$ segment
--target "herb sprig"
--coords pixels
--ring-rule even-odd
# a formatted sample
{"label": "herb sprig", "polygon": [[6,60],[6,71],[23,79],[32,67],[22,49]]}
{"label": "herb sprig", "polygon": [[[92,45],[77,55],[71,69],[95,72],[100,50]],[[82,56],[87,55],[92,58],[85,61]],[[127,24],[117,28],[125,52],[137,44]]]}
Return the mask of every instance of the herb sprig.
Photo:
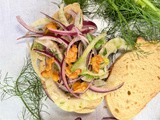
{"label": "herb sprig", "polygon": [[27,57],[26,62],[21,71],[17,79],[14,82],[12,77],[8,77],[8,74],[6,74],[5,78],[0,83],[0,89],[2,90],[1,99],[1,100],[5,100],[9,98],[14,96],[18,96],[21,100],[23,103],[25,107],[23,109],[22,114],[22,118],[25,120],[31,119],[32,120],[42,120],[41,114],[42,110],[42,106],[43,106],[42,100],[45,96],[45,94],[43,91],[43,89],[40,80],[32,67],[31,61],[29,57]]}
{"label": "herb sprig", "polygon": [[75,2],[79,2],[81,6],[82,9],[83,7],[84,14],[87,15],[92,18],[92,17],[96,17],[98,16],[102,18],[110,24],[106,27],[106,28],[108,36],[112,38],[118,35],[118,36],[122,37],[126,40],[129,45],[134,46],[136,42],[136,38],[139,36],[143,37],[147,40],[156,40],[160,39],[160,12],[160,1],[158,0],[73,0],[75,1],[69,0],[63,0],[66,4]]}

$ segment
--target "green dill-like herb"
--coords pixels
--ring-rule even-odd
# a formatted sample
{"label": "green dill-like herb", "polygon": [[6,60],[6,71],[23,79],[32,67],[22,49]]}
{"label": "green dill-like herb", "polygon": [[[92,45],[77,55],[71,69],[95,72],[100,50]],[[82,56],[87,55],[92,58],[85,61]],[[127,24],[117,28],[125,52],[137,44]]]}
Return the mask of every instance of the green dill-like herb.
{"label": "green dill-like herb", "polygon": [[[84,0],[82,5],[81,8],[84,8],[84,14],[89,16],[90,17],[99,17],[104,19],[108,24],[106,27],[107,33],[110,38],[112,38],[118,35],[126,40],[128,44],[134,47],[138,36],[144,37],[147,40],[156,40],[160,39],[160,12],[160,1],[158,0]],[[74,2],[79,2],[79,0],[74,0]],[[71,3],[73,1],[71,0],[67,0]]]}
{"label": "green dill-like herb", "polygon": [[0,82],[0,88],[2,92],[1,96],[1,100],[4,100],[9,98],[13,96],[17,96],[20,98],[24,105],[25,106],[22,112],[22,118],[25,120],[31,119],[34,120],[42,120],[41,114],[42,110],[42,106],[43,104],[41,102],[42,98],[46,95],[45,94],[42,87],[41,82],[37,75],[32,67],[31,61],[28,57],[27,59],[26,62],[21,71],[19,75],[15,81],[10,76],[9,78],[7,73],[3,81]]}
{"label": "green dill-like herb", "polygon": [[149,55],[153,53],[151,52],[147,52],[141,49],[137,49],[137,51],[135,53],[138,59],[143,58],[147,58],[148,56]]}
{"label": "green dill-like herb", "polygon": [[105,47],[103,54],[104,57],[107,53],[107,49]]}

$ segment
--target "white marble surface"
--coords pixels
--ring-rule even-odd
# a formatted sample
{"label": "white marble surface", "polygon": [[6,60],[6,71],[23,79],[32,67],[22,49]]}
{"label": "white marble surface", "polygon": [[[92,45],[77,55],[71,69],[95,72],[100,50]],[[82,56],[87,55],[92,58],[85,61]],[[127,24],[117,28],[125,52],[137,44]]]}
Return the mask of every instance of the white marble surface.
{"label": "white marble surface", "polygon": [[[18,15],[22,16],[22,17],[26,22],[30,23],[36,20],[37,19],[41,18],[44,16],[39,12],[42,11],[51,15],[58,8],[51,3],[52,2],[59,1],[57,0],[0,0],[0,65],[1,77],[3,78],[6,72],[9,72],[9,75],[15,77],[19,74],[20,70],[23,65],[24,61],[24,59],[26,56],[27,51],[27,47],[26,43],[19,43],[15,40],[26,32],[17,22],[15,18]],[[78,116],[82,116],[83,120],[101,120],[102,117],[107,116],[108,113],[106,109],[103,108],[103,104],[102,104],[98,107],[94,113],[87,115],[81,115],[70,113],[65,112],[61,110],[50,101],[45,102],[51,107],[47,110],[50,114],[49,116],[45,117],[45,120],[74,120],[74,118]],[[18,97],[15,97],[2,102],[0,102],[0,120],[19,120],[21,115],[22,111],[23,104],[22,103],[19,99]],[[145,109],[140,112],[134,119],[135,120],[160,120],[160,94],[158,94],[145,108]],[[99,21],[95,23],[97,23],[101,24]]]}

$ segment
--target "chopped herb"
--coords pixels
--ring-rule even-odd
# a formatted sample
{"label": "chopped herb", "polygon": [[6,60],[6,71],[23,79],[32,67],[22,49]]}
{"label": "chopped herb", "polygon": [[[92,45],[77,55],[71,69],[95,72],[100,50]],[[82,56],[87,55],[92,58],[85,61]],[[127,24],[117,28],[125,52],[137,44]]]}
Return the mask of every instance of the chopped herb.
{"label": "chopped herb", "polygon": [[91,34],[87,33],[86,38],[87,36],[87,38],[90,43],[93,39],[91,36]]}
{"label": "chopped herb", "polygon": [[107,53],[107,49],[105,48],[102,54],[104,57]]}

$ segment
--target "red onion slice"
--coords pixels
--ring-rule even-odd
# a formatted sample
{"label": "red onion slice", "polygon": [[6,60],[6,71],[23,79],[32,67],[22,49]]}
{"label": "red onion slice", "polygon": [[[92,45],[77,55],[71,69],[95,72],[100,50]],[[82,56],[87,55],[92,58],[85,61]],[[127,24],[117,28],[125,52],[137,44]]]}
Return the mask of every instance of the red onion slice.
{"label": "red onion slice", "polygon": [[67,31],[57,30],[50,28],[49,27],[50,32],[55,33],[55,34],[66,35],[67,36],[68,35],[72,36],[77,35],[77,32],[73,31]]}
{"label": "red onion slice", "polygon": [[68,91],[69,92],[74,96],[77,98],[78,98],[80,97],[76,95],[70,88],[67,81],[65,73],[66,62],[65,61],[65,56],[62,62],[61,71],[62,80],[64,84],[64,85]]}
{"label": "red onion slice", "polygon": [[64,39],[56,37],[50,36],[42,36],[44,37],[40,37],[39,40],[48,39],[56,42],[65,46],[66,48],[68,46],[69,42]]}
{"label": "red onion slice", "polygon": [[80,37],[75,37],[69,44],[67,50],[66,55],[73,44],[79,41],[83,41],[81,42],[85,45],[87,45],[85,41],[81,39],[78,38]]}
{"label": "red onion slice", "polygon": [[[92,31],[93,33],[97,30],[97,26],[94,22],[90,21],[83,21],[83,28],[87,28],[91,27],[94,31]],[[76,26],[73,24],[69,24],[71,25],[67,26],[67,30],[71,31],[73,28],[74,27]]]}
{"label": "red onion slice", "polygon": [[80,30],[76,27],[72,28],[77,32],[78,36],[82,34]]}
{"label": "red onion slice", "polygon": [[18,22],[25,28],[29,31],[35,33],[39,34],[43,34],[45,32],[37,30],[29,26],[22,20],[20,16],[16,16]]}
{"label": "red onion slice", "polygon": [[[51,57],[55,59],[55,63],[59,64],[57,65],[60,66],[61,64],[61,63],[54,55],[49,52],[48,53],[47,47],[45,52],[45,50],[41,51],[43,50],[33,49],[33,50],[41,54],[45,55],[49,57]],[[59,67],[59,68],[60,68],[61,67]]]}
{"label": "red onion slice", "polygon": [[56,82],[57,86],[64,91],[68,92],[68,91],[65,86],[60,83]]}
{"label": "red onion slice", "polygon": [[56,23],[62,28],[65,30],[67,30],[67,27],[63,24],[57,20],[50,16],[42,12],[41,13],[47,17],[49,19],[55,23]]}
{"label": "red onion slice", "polygon": [[[62,23],[52,17],[51,17],[48,15],[42,12],[41,13],[47,17],[49,19],[56,23],[63,29],[66,31],[68,30],[66,26]],[[71,41],[71,36],[67,35],[67,36]]]}
{"label": "red onion slice", "polygon": [[71,25],[67,26],[67,30],[70,31],[72,30],[75,25],[73,24],[69,24]]}
{"label": "red onion slice", "polygon": [[79,77],[75,79],[69,79],[69,83],[73,83],[79,80],[81,80],[82,76]]}
{"label": "red onion slice", "polygon": [[93,30],[90,32],[93,33],[97,30],[97,26],[94,22],[90,21],[83,21],[83,28],[87,28],[91,27]]}
{"label": "red onion slice", "polygon": [[106,88],[101,88],[93,86],[94,85],[90,86],[90,88],[89,89],[95,92],[101,93],[105,93],[109,92],[114,91],[120,88],[125,84],[123,83],[115,87],[110,89]]}
{"label": "red onion slice", "polygon": [[87,43],[88,45],[89,43],[89,42],[87,38],[82,35],[78,34],[80,35],[78,35],[80,38],[81,39]]}
{"label": "red onion slice", "polygon": [[[78,35],[76,31],[67,31],[57,30],[50,28],[49,27],[49,31],[55,34],[61,34],[59,35],[69,36],[67,35],[72,36]],[[82,29],[81,33],[84,34],[90,33],[94,31],[94,29],[84,28],[86,29]]]}

